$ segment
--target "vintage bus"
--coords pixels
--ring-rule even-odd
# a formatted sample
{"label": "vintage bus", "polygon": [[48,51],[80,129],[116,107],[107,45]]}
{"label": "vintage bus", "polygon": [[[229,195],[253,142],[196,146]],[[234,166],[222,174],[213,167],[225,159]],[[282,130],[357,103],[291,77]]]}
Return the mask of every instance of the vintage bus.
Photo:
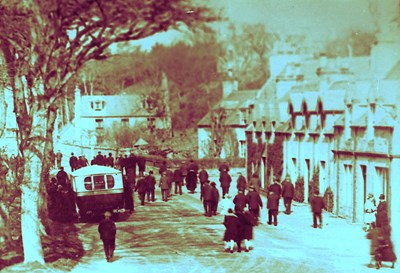
{"label": "vintage bus", "polygon": [[110,167],[95,165],[91,166],[83,167],[71,173],[71,183],[75,198],[75,203],[77,212],[82,220],[87,219],[88,216],[104,213],[106,210],[117,214],[125,211],[124,206],[124,196],[123,179],[121,171]]}

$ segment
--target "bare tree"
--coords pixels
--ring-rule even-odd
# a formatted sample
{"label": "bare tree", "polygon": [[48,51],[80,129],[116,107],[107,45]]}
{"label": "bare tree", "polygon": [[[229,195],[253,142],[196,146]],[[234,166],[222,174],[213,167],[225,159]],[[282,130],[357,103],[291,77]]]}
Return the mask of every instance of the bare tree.
{"label": "bare tree", "polygon": [[[38,209],[45,199],[40,197],[38,189],[45,195],[45,182],[49,180],[49,173],[54,161],[54,151],[53,135],[57,114],[58,100],[62,98],[69,80],[75,76],[83,65],[89,61],[108,58],[107,50],[110,45],[120,42],[140,39],[171,28],[179,28],[182,24],[194,29],[205,27],[205,23],[214,21],[220,18],[208,8],[194,6],[190,1],[180,0],[155,0],[135,1],[117,0],[113,1],[103,0],[67,0],[63,1],[53,0],[29,0],[25,1],[7,0],[0,0],[0,48],[3,52],[14,98],[14,106],[18,128],[17,138],[19,147],[18,155],[21,160],[17,174],[17,179],[24,182],[25,172],[30,181],[23,187],[22,202],[22,221],[32,219],[22,226],[22,232],[25,262],[44,262],[40,238],[40,224],[38,220]],[[26,166],[33,158],[41,161],[41,165],[33,163],[33,167]],[[40,171],[40,183],[35,177]],[[28,170],[33,170],[29,177]]]}

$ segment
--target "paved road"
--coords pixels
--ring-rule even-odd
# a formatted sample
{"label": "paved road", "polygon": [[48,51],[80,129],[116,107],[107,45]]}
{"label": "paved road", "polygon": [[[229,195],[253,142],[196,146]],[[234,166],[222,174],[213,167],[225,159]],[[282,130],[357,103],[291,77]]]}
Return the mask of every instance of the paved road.
{"label": "paved road", "polygon": [[367,272],[371,270],[366,267],[369,260],[369,244],[359,226],[350,225],[344,220],[324,215],[325,225],[323,229],[314,229],[310,227],[311,221],[311,214],[307,205],[294,205],[294,212],[291,216],[279,213],[279,223],[277,227],[266,225],[266,210],[263,208],[261,220],[264,224],[255,228],[254,233],[255,239],[253,243],[254,249],[247,253],[224,253],[222,238],[224,230],[222,214],[211,218],[204,217],[202,206],[199,200],[199,193],[191,194],[185,193],[181,196],[173,196],[169,202],[165,203],[160,201],[161,197],[158,191],[158,198],[156,202],[136,207],[136,212],[117,223],[117,246],[113,263],[109,263],[105,261],[101,243],[98,238],[97,223],[77,224],[81,231],[81,238],[84,242],[87,253],[78,266],[74,268],[72,272],[120,272],[130,270],[126,272],[351,272]]}

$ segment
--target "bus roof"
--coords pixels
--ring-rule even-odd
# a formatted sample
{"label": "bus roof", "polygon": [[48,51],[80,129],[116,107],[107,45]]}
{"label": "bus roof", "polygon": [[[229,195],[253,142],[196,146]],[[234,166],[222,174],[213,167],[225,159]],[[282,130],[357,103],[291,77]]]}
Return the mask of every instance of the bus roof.
{"label": "bus roof", "polygon": [[111,167],[98,165],[93,165],[89,166],[83,167],[77,170],[72,172],[71,174],[73,177],[82,176],[92,175],[107,174],[119,174],[122,172],[121,171]]}

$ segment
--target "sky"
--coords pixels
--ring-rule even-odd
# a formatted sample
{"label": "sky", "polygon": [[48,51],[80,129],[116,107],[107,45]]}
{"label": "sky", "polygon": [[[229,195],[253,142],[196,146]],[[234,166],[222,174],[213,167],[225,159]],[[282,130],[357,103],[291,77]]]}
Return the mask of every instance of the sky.
{"label": "sky", "polygon": [[[270,32],[288,33],[304,33],[313,40],[322,40],[326,38],[333,38],[343,32],[351,30],[373,31],[374,25],[368,7],[368,0],[204,0],[199,1],[217,9],[222,9],[228,19],[240,28],[240,25],[245,24],[263,23]],[[136,45],[141,45],[142,49],[149,50],[157,42],[165,44],[175,41],[180,34],[176,32],[168,32],[158,34],[142,41],[134,43]],[[219,32],[223,34],[226,24],[221,24]]]}

